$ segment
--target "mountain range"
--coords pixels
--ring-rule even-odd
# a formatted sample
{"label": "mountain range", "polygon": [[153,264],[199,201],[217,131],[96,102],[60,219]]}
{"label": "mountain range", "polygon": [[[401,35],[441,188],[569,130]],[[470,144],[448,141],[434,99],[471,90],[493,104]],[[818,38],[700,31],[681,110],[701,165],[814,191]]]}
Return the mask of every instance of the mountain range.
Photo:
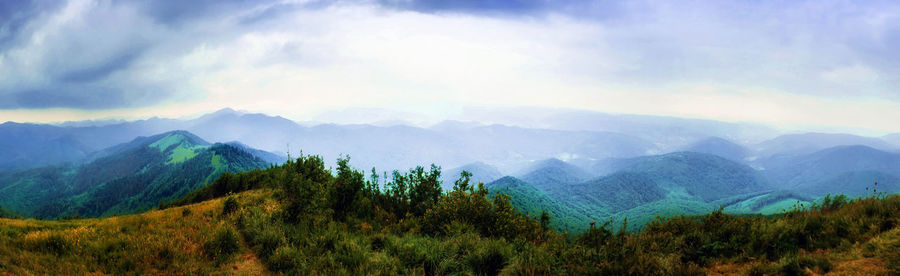
{"label": "mountain range", "polygon": [[800,203],[809,203],[828,194],[867,195],[875,191],[889,193],[900,192],[900,134],[873,137],[825,133],[801,133],[781,135],[762,126],[687,119],[561,111],[522,115],[531,121],[494,116],[494,122],[507,122],[511,125],[481,123],[472,121],[446,121],[427,127],[398,124],[302,124],[280,117],[225,109],[191,119],[152,118],[136,121],[72,122],[55,125],[6,122],[0,125],[0,204],[6,211],[32,217],[103,216],[146,210],[207,185],[222,173],[252,170],[283,162],[302,153],[319,155],[330,164],[340,156],[351,156],[353,166],[382,175],[389,171],[434,163],[445,168],[441,176],[442,188],[449,190],[462,171],[473,173],[472,181],[485,183],[492,191],[511,194],[514,205],[533,215],[550,212],[558,229],[583,229],[588,221],[623,220],[639,225],[658,215],[701,214],[721,207],[732,213],[774,213]]}
{"label": "mountain range", "polygon": [[118,145],[93,153],[88,161],[78,165],[67,163],[17,171],[0,173],[0,201],[5,208],[22,215],[46,218],[77,216],[104,216],[139,212],[155,207],[160,203],[176,199],[213,181],[224,172],[238,172],[268,167],[269,163],[243,148],[227,144],[212,144],[186,131],[173,131],[147,137],[139,137],[130,142]]}

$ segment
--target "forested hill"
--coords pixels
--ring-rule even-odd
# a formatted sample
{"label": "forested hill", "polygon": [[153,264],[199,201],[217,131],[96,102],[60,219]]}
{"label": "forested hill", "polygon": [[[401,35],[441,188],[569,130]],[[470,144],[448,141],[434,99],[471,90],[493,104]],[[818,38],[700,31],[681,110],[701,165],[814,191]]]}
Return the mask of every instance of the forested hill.
{"label": "forested hill", "polygon": [[5,208],[26,216],[49,218],[76,216],[102,216],[140,212],[156,206],[161,202],[178,198],[213,181],[224,172],[238,172],[267,167],[268,163],[237,147],[225,144],[211,144],[186,131],[173,131],[149,137],[140,137],[130,142],[98,152],[94,160],[82,165],[63,164],[21,171],[0,173],[0,200]]}

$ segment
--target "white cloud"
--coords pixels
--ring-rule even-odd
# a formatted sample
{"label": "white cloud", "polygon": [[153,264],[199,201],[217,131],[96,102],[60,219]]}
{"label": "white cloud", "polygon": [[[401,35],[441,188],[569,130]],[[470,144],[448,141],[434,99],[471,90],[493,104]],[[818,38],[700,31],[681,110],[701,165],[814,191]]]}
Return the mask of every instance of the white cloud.
{"label": "white cloud", "polygon": [[[682,4],[630,2],[615,16],[601,20],[588,17],[550,12],[540,16],[490,16],[462,13],[424,13],[391,9],[367,3],[341,3],[319,8],[288,8],[251,24],[241,20],[266,13],[268,6],[201,18],[179,27],[162,26],[130,6],[104,6],[103,2],[77,2],[47,21],[34,35],[63,45],[62,37],[77,42],[103,41],[99,47],[87,49],[64,66],[84,67],[133,40],[148,39],[155,43],[114,85],[126,82],[163,84],[177,96],[154,106],[135,109],[118,109],[82,114],[86,116],[149,116],[158,113],[186,115],[226,107],[283,115],[296,120],[308,119],[324,111],[355,107],[386,108],[441,118],[467,105],[492,106],[538,106],[572,108],[625,113],[684,116],[735,121],[753,121],[785,126],[819,125],[858,126],[896,132],[896,124],[883,118],[900,118],[896,92],[898,80],[891,72],[898,64],[872,58],[891,43],[890,34],[898,30],[896,5],[864,6],[854,3],[828,2],[766,3],[713,2]],[[41,65],[64,57],[51,54],[48,45],[35,43],[0,55],[0,74],[30,59]],[[42,70],[8,75],[3,83],[42,82]],[[108,21],[135,27],[123,32],[111,27],[100,28],[101,35],[88,35],[87,30]],[[26,111],[2,111],[3,118],[25,118]],[[59,35],[65,32],[78,33],[67,38]]]}
{"label": "white cloud", "polygon": [[858,65],[846,66],[837,68],[821,73],[821,78],[827,81],[842,85],[855,85],[866,84],[878,81],[878,73],[870,68],[857,64]]}

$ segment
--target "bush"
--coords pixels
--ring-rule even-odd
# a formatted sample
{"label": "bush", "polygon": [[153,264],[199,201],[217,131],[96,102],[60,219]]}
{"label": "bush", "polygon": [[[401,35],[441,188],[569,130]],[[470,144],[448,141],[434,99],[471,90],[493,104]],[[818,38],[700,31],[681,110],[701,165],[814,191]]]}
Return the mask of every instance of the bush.
{"label": "bush", "polygon": [[237,234],[230,228],[225,227],[216,232],[214,239],[206,242],[203,247],[205,252],[209,257],[214,259],[219,264],[226,263],[231,257],[239,251],[239,242]]}
{"label": "bush", "polygon": [[467,257],[467,262],[474,272],[479,275],[497,275],[506,266],[510,256],[512,255],[511,250],[504,242],[497,240],[487,240],[485,244],[478,248]]}
{"label": "bush", "polygon": [[372,250],[378,252],[376,251],[380,251],[385,248],[386,242],[387,244],[387,239],[386,235],[380,233],[372,236],[370,240],[370,245]]}
{"label": "bush", "polygon": [[281,246],[283,242],[283,238],[282,234],[274,229],[268,227],[263,229],[258,234],[254,242],[256,251],[259,256],[266,258],[270,256]]}
{"label": "bush", "polygon": [[799,256],[793,255],[784,258],[781,262],[781,267],[778,271],[785,275],[806,275],[806,267],[820,274],[823,274],[829,272],[833,269],[833,264],[823,256]]}
{"label": "bush", "polygon": [[35,245],[39,251],[52,254],[59,256],[67,254],[72,248],[72,244],[62,236],[58,234],[52,234],[46,238],[37,241]]}
{"label": "bush", "polygon": [[360,267],[366,262],[367,257],[365,248],[350,240],[344,239],[339,242],[339,243],[335,251],[337,260],[340,264],[354,272],[359,271]]}
{"label": "bush", "polygon": [[239,209],[239,204],[236,199],[232,196],[227,198],[226,198],[223,204],[223,208],[222,212],[222,216],[230,214]]}
{"label": "bush", "polygon": [[136,262],[128,256],[128,252],[133,247],[128,241],[120,239],[103,240],[92,254],[97,264],[103,264],[106,272],[113,274],[121,274],[134,270],[136,266]]}
{"label": "bush", "polygon": [[289,272],[294,270],[301,261],[299,257],[299,252],[292,247],[288,246],[282,246],[275,249],[273,253],[267,260],[267,266],[271,269],[276,272]]}
{"label": "bush", "polygon": [[163,247],[157,251],[157,257],[158,261],[153,264],[160,269],[166,269],[170,266],[173,261],[175,257],[175,252],[171,248],[167,247]]}

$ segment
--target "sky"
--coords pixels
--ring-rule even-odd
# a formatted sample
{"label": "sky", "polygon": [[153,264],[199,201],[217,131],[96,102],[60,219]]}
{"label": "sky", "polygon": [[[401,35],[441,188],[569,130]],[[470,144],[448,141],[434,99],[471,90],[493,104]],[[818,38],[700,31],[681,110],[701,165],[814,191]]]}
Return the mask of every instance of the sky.
{"label": "sky", "polygon": [[0,1],[0,121],[56,122],[69,120],[192,116],[228,107],[303,121],[346,110],[389,110],[433,120],[452,118],[468,107],[542,107],[762,123],[785,128],[820,127],[864,129],[878,133],[900,132],[900,24],[900,1],[495,1],[391,0],[377,1],[131,1],[71,0],[67,1]]}

